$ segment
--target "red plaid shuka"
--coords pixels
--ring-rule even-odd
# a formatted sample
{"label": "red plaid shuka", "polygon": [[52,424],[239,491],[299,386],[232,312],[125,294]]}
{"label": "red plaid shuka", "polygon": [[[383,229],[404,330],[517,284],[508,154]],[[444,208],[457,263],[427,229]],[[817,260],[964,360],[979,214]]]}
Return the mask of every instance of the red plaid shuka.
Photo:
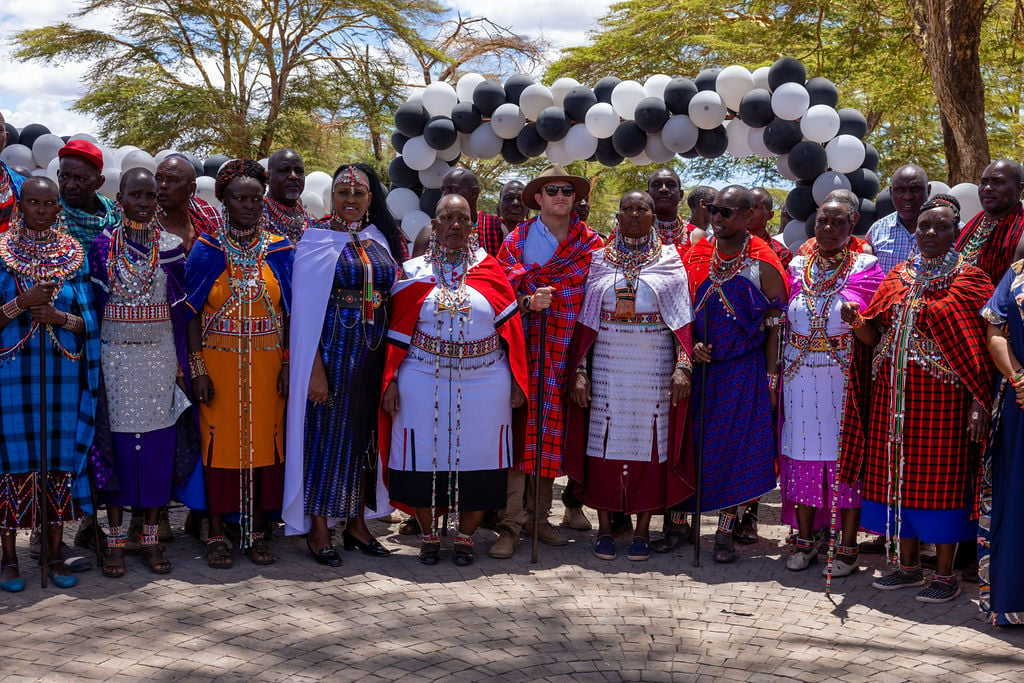
{"label": "red plaid shuka", "polygon": [[[979,268],[988,275],[993,287],[998,284],[1014,259],[1015,250],[1024,232],[1024,210],[1019,202],[1012,211],[997,221],[974,260],[967,259],[968,263]],[[969,221],[959,235],[955,245],[956,249],[968,256],[965,250],[975,233],[981,229],[986,214],[984,210]]]}
{"label": "red plaid shuka", "polygon": [[[189,201],[187,211],[195,234],[182,246],[188,254],[195,241],[201,235],[217,235],[221,216],[220,212],[210,204],[197,196],[192,196]],[[158,223],[165,214],[162,208],[157,208],[156,218]]]}
{"label": "red plaid shuka", "polygon": [[540,287],[553,286],[555,290],[549,311],[546,334],[545,381],[542,404],[538,405],[536,398],[539,379],[539,339],[541,314],[531,313],[523,318],[530,364],[529,412],[526,426],[516,425],[515,439],[525,445],[523,461],[515,467],[531,475],[536,469],[536,419],[538,407],[543,412],[540,476],[551,478],[561,475],[565,422],[563,399],[568,377],[567,358],[576,316],[582,303],[592,253],[602,246],[601,237],[574,215],[566,240],[562,242],[551,259],[542,265],[524,263],[523,256],[527,235],[536,218],[532,218],[516,227],[505,239],[498,257],[517,296],[531,294]]}
{"label": "red plaid shuka", "polygon": [[[987,415],[992,399],[994,368],[986,350],[985,323],[979,314],[994,290],[985,272],[964,264],[945,285],[939,284],[926,291],[915,328],[915,336],[935,343],[957,378],[952,383],[935,376],[910,357],[906,365],[905,420],[902,437],[904,466],[899,500],[902,507],[925,509],[956,509],[974,505],[980,447],[968,440],[967,425],[973,399],[979,401]],[[862,477],[864,499],[893,506],[897,502],[888,490],[889,482],[898,480],[898,448],[894,443],[890,460],[893,472],[887,473],[887,455],[890,420],[891,372],[894,360],[890,355],[881,360],[876,376],[872,379],[869,368],[855,365],[852,369],[842,425],[839,477],[849,484]],[[896,307],[905,303],[911,278],[905,261],[888,274],[864,314],[885,330],[893,324]]]}
{"label": "red plaid shuka", "polygon": [[506,235],[503,225],[503,221],[499,216],[478,211],[477,228],[479,246],[492,256],[496,257],[499,252]]}

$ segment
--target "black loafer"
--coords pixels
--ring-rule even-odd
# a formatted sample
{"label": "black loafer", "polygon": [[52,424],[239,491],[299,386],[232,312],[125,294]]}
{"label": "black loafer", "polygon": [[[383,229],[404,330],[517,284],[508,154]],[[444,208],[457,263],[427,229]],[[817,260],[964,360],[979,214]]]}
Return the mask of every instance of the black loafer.
{"label": "black loafer", "polygon": [[307,541],[307,548],[316,561],[320,564],[332,567],[338,567],[342,565],[342,559],[336,549],[330,545],[322,547],[318,550],[314,550]]}
{"label": "black loafer", "polygon": [[440,558],[440,543],[422,543],[419,555],[419,560],[422,564],[429,565],[438,565]]}
{"label": "black loafer", "polygon": [[390,556],[391,552],[379,543],[375,538],[371,537],[369,541],[365,543],[356,538],[345,529],[342,533],[343,546],[345,550],[352,550],[357,548],[364,554],[372,556],[384,557]]}
{"label": "black loafer", "polygon": [[453,549],[453,563],[458,566],[468,566],[472,564],[475,558],[472,544],[455,543]]}

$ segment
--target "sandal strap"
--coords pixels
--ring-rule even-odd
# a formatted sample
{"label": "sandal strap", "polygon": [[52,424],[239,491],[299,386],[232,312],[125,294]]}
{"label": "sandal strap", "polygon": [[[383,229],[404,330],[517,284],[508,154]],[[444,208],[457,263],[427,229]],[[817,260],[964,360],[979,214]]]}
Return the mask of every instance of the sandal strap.
{"label": "sandal strap", "polygon": [[227,538],[223,534],[219,536],[211,536],[207,538],[206,545],[208,546],[217,543],[227,543]]}

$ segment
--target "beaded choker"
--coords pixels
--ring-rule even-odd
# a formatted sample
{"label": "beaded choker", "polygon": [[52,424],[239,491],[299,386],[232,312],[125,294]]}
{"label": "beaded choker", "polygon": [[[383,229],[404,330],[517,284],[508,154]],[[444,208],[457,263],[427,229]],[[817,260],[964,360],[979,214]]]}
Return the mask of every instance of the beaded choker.
{"label": "beaded choker", "polygon": [[431,265],[439,290],[436,299],[437,307],[436,312],[447,311],[453,315],[468,315],[470,309],[468,291],[466,280],[472,257],[476,250],[476,235],[472,232],[465,246],[456,250],[449,250],[439,246],[432,234],[426,258]]}
{"label": "beaded choker", "polygon": [[854,262],[851,251],[845,249],[836,256],[830,259],[821,256],[816,247],[805,261],[801,285],[803,291],[809,296],[820,296],[832,293],[844,284]]}
{"label": "beaded choker", "polygon": [[686,235],[686,224],[678,217],[671,221],[663,221],[659,219],[655,219],[655,226],[657,231],[663,242],[675,244],[681,242]]}
{"label": "beaded choker", "polygon": [[959,252],[951,248],[944,256],[933,258],[927,258],[919,254],[907,261],[904,272],[899,275],[907,284],[916,283],[921,284],[926,289],[947,284],[966,262],[966,258]]}
{"label": "beaded choker", "polygon": [[281,235],[286,237],[294,242],[298,240],[311,223],[309,215],[305,212],[302,200],[298,200],[294,206],[288,206],[274,200],[268,196],[265,199],[265,204],[272,227],[278,227]]}
{"label": "beaded choker", "polygon": [[362,219],[350,222],[342,220],[338,215],[332,213],[331,218],[332,228],[338,231],[352,233],[357,233],[363,230],[368,224]]}
{"label": "beaded choker", "polygon": [[642,238],[628,238],[619,231],[611,247],[606,250],[605,257],[608,262],[621,268],[626,284],[624,288],[616,288],[616,301],[613,319],[632,319],[635,315],[636,288],[641,269],[660,255],[662,244],[659,236],[655,230]]}
{"label": "beaded choker", "polygon": [[66,234],[63,212],[59,213],[54,226],[43,231],[32,231],[25,225],[23,216],[16,211],[12,224],[12,229],[0,236],[0,258],[8,268],[16,274],[34,281],[43,280],[63,280],[80,268],[84,260],[84,251],[78,241]]}
{"label": "beaded choker", "polygon": [[[158,261],[160,233],[155,222],[147,224],[124,219],[121,226],[115,229],[111,241],[107,264],[107,273],[109,285],[120,297],[130,300],[136,300],[142,297],[152,286]],[[128,239],[129,231],[148,235],[148,242],[143,253],[133,248]]]}
{"label": "beaded choker", "polygon": [[715,239],[715,246],[713,251],[711,268],[709,270],[709,277],[714,285],[719,287],[737,275],[747,263],[750,250],[750,236],[747,234],[742,245],[737,253],[729,257],[722,257],[719,250],[719,241]]}
{"label": "beaded choker", "polygon": [[[260,225],[254,230],[255,239],[247,245],[239,244],[228,228],[226,220],[222,220],[219,227],[219,236],[227,262],[228,283],[233,296],[241,303],[252,303],[263,297],[266,293],[263,271],[267,249],[270,241],[265,229],[259,229]],[[261,224],[266,220],[264,215]]]}

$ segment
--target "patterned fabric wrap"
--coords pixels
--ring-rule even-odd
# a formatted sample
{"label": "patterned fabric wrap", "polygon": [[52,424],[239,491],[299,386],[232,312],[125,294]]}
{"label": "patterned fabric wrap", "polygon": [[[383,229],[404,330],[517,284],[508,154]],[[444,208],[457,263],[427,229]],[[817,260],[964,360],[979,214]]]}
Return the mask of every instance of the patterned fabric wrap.
{"label": "patterned fabric wrap", "polygon": [[506,236],[503,226],[503,222],[500,216],[492,215],[479,210],[477,224],[478,243],[489,255],[497,257],[503,242]]}
{"label": "patterned fabric wrap", "polygon": [[600,236],[573,214],[567,238],[560,244],[553,257],[545,264],[527,264],[523,260],[526,237],[536,217],[521,224],[506,237],[498,257],[517,296],[532,294],[540,287],[553,286],[555,290],[547,318],[545,370],[545,382],[540,403],[535,398],[538,394],[541,314],[524,315],[524,326],[530,358],[531,386],[527,395],[529,412],[525,433],[515,438],[525,446],[524,458],[517,468],[531,475],[537,467],[537,412],[541,409],[543,416],[540,473],[542,477],[553,478],[561,475],[565,418],[563,398],[569,373],[566,363],[576,316],[582,302],[592,254],[602,246]]}
{"label": "patterned fabric wrap", "polygon": [[[997,398],[992,437],[983,457],[983,475],[980,488],[978,539],[979,581],[979,606],[993,624],[1000,625],[1024,625],[1024,581],[1021,576],[1021,567],[1024,560],[1024,517],[1019,513],[1017,497],[1024,489],[1024,410],[1017,404],[1014,393],[1004,380]],[[1024,355],[1024,261],[1017,261],[1011,266],[982,312],[985,319],[1008,333],[1013,354],[1020,360]]]}
{"label": "patterned fabric wrap", "polygon": [[[968,439],[967,420],[972,398],[987,409],[991,405],[994,368],[985,347],[985,326],[978,313],[993,291],[986,274],[973,266],[961,265],[951,281],[927,289],[915,327],[917,336],[933,340],[957,377],[951,384],[938,379],[912,359],[907,361],[904,431],[902,435],[904,460],[900,504],[905,508],[952,509],[974,506],[977,487],[979,448]],[[890,475],[886,470],[889,426],[892,357],[886,357],[874,379],[864,366],[854,365],[850,379],[850,391],[856,396],[866,391],[868,397],[866,413],[859,401],[847,401],[843,418],[840,451],[840,481],[853,484],[862,475],[864,499],[895,506],[887,491]],[[910,278],[905,261],[887,275],[864,315],[885,330],[893,324],[895,307],[906,301]],[[893,453],[891,480],[897,480],[898,457]]]}
{"label": "patterned fabric wrap", "polygon": [[96,199],[102,211],[97,214],[92,214],[82,210],[70,207],[61,199],[60,203],[64,210],[68,232],[80,242],[84,248],[88,251],[93,240],[106,230],[111,230],[120,225],[122,218],[120,207],[111,200],[96,192]]}
{"label": "patterned fabric wrap", "polygon": [[[78,336],[60,327],[47,327],[45,332],[35,326],[29,313],[23,314],[0,330],[0,346],[6,352],[0,366],[0,412],[3,416],[3,428],[0,432],[0,474],[24,474],[38,471],[40,463],[40,413],[43,408],[40,401],[40,354],[46,353],[48,467],[51,472],[66,472],[71,476],[70,493],[73,504],[82,511],[91,512],[87,469],[87,452],[94,436],[94,417],[100,366],[99,331],[86,258],[81,267],[66,279],[57,293],[54,303],[56,309],[82,317],[85,327],[84,335]],[[6,266],[0,265],[0,300],[8,301],[33,284],[15,276]],[[0,505],[9,505],[12,501],[3,499]]]}
{"label": "patterned fabric wrap", "polygon": [[[181,245],[160,252],[158,263],[167,278],[167,303],[170,308],[177,362],[183,373],[187,393],[191,396],[191,377],[189,371],[186,330],[191,313],[185,303],[184,279],[185,255]],[[105,386],[101,376],[96,413],[96,436],[89,453],[95,484],[100,492],[116,491],[119,487],[114,465],[113,436],[109,426]],[[173,486],[177,487],[183,484],[192,473],[199,459],[199,443],[197,413],[194,408],[186,411],[177,421],[175,433],[177,437]],[[107,264],[110,252],[112,232],[106,229],[93,243],[89,256],[90,274],[99,318],[106,308],[109,288]]]}
{"label": "patterned fabric wrap", "polygon": [[201,234],[216,235],[221,218],[220,212],[215,207],[205,200],[196,196],[192,196],[189,201],[188,213],[193,226],[197,233]]}
{"label": "patterned fabric wrap", "polygon": [[0,196],[0,233],[7,231],[12,217],[15,206],[20,196],[21,187],[24,181],[22,176],[12,171],[8,165],[4,162],[0,160],[0,176],[5,177],[7,181],[10,192],[7,196]]}
{"label": "patterned fabric wrap", "polygon": [[[196,240],[186,262],[185,301],[190,310],[190,317],[201,311],[213,285],[226,269],[226,264],[219,238],[205,233]],[[290,312],[293,257],[292,245],[287,239],[274,236],[267,249],[266,262],[280,285],[282,297],[281,302],[286,313]]]}
{"label": "patterned fabric wrap", "polygon": [[769,235],[762,237],[754,235],[758,239],[760,239],[768,245],[777,256],[784,269],[787,268],[794,255],[792,251],[786,247],[783,243]]}
{"label": "patterned fabric wrap", "polygon": [[[1014,209],[996,223],[978,254],[975,262],[970,264],[979,268],[987,274],[993,287],[1000,282],[1013,260],[1016,247],[1024,234],[1024,209],[1019,202]],[[986,214],[983,211],[970,220],[959,234],[954,248],[961,252],[970,241],[974,233],[980,230]]]}

